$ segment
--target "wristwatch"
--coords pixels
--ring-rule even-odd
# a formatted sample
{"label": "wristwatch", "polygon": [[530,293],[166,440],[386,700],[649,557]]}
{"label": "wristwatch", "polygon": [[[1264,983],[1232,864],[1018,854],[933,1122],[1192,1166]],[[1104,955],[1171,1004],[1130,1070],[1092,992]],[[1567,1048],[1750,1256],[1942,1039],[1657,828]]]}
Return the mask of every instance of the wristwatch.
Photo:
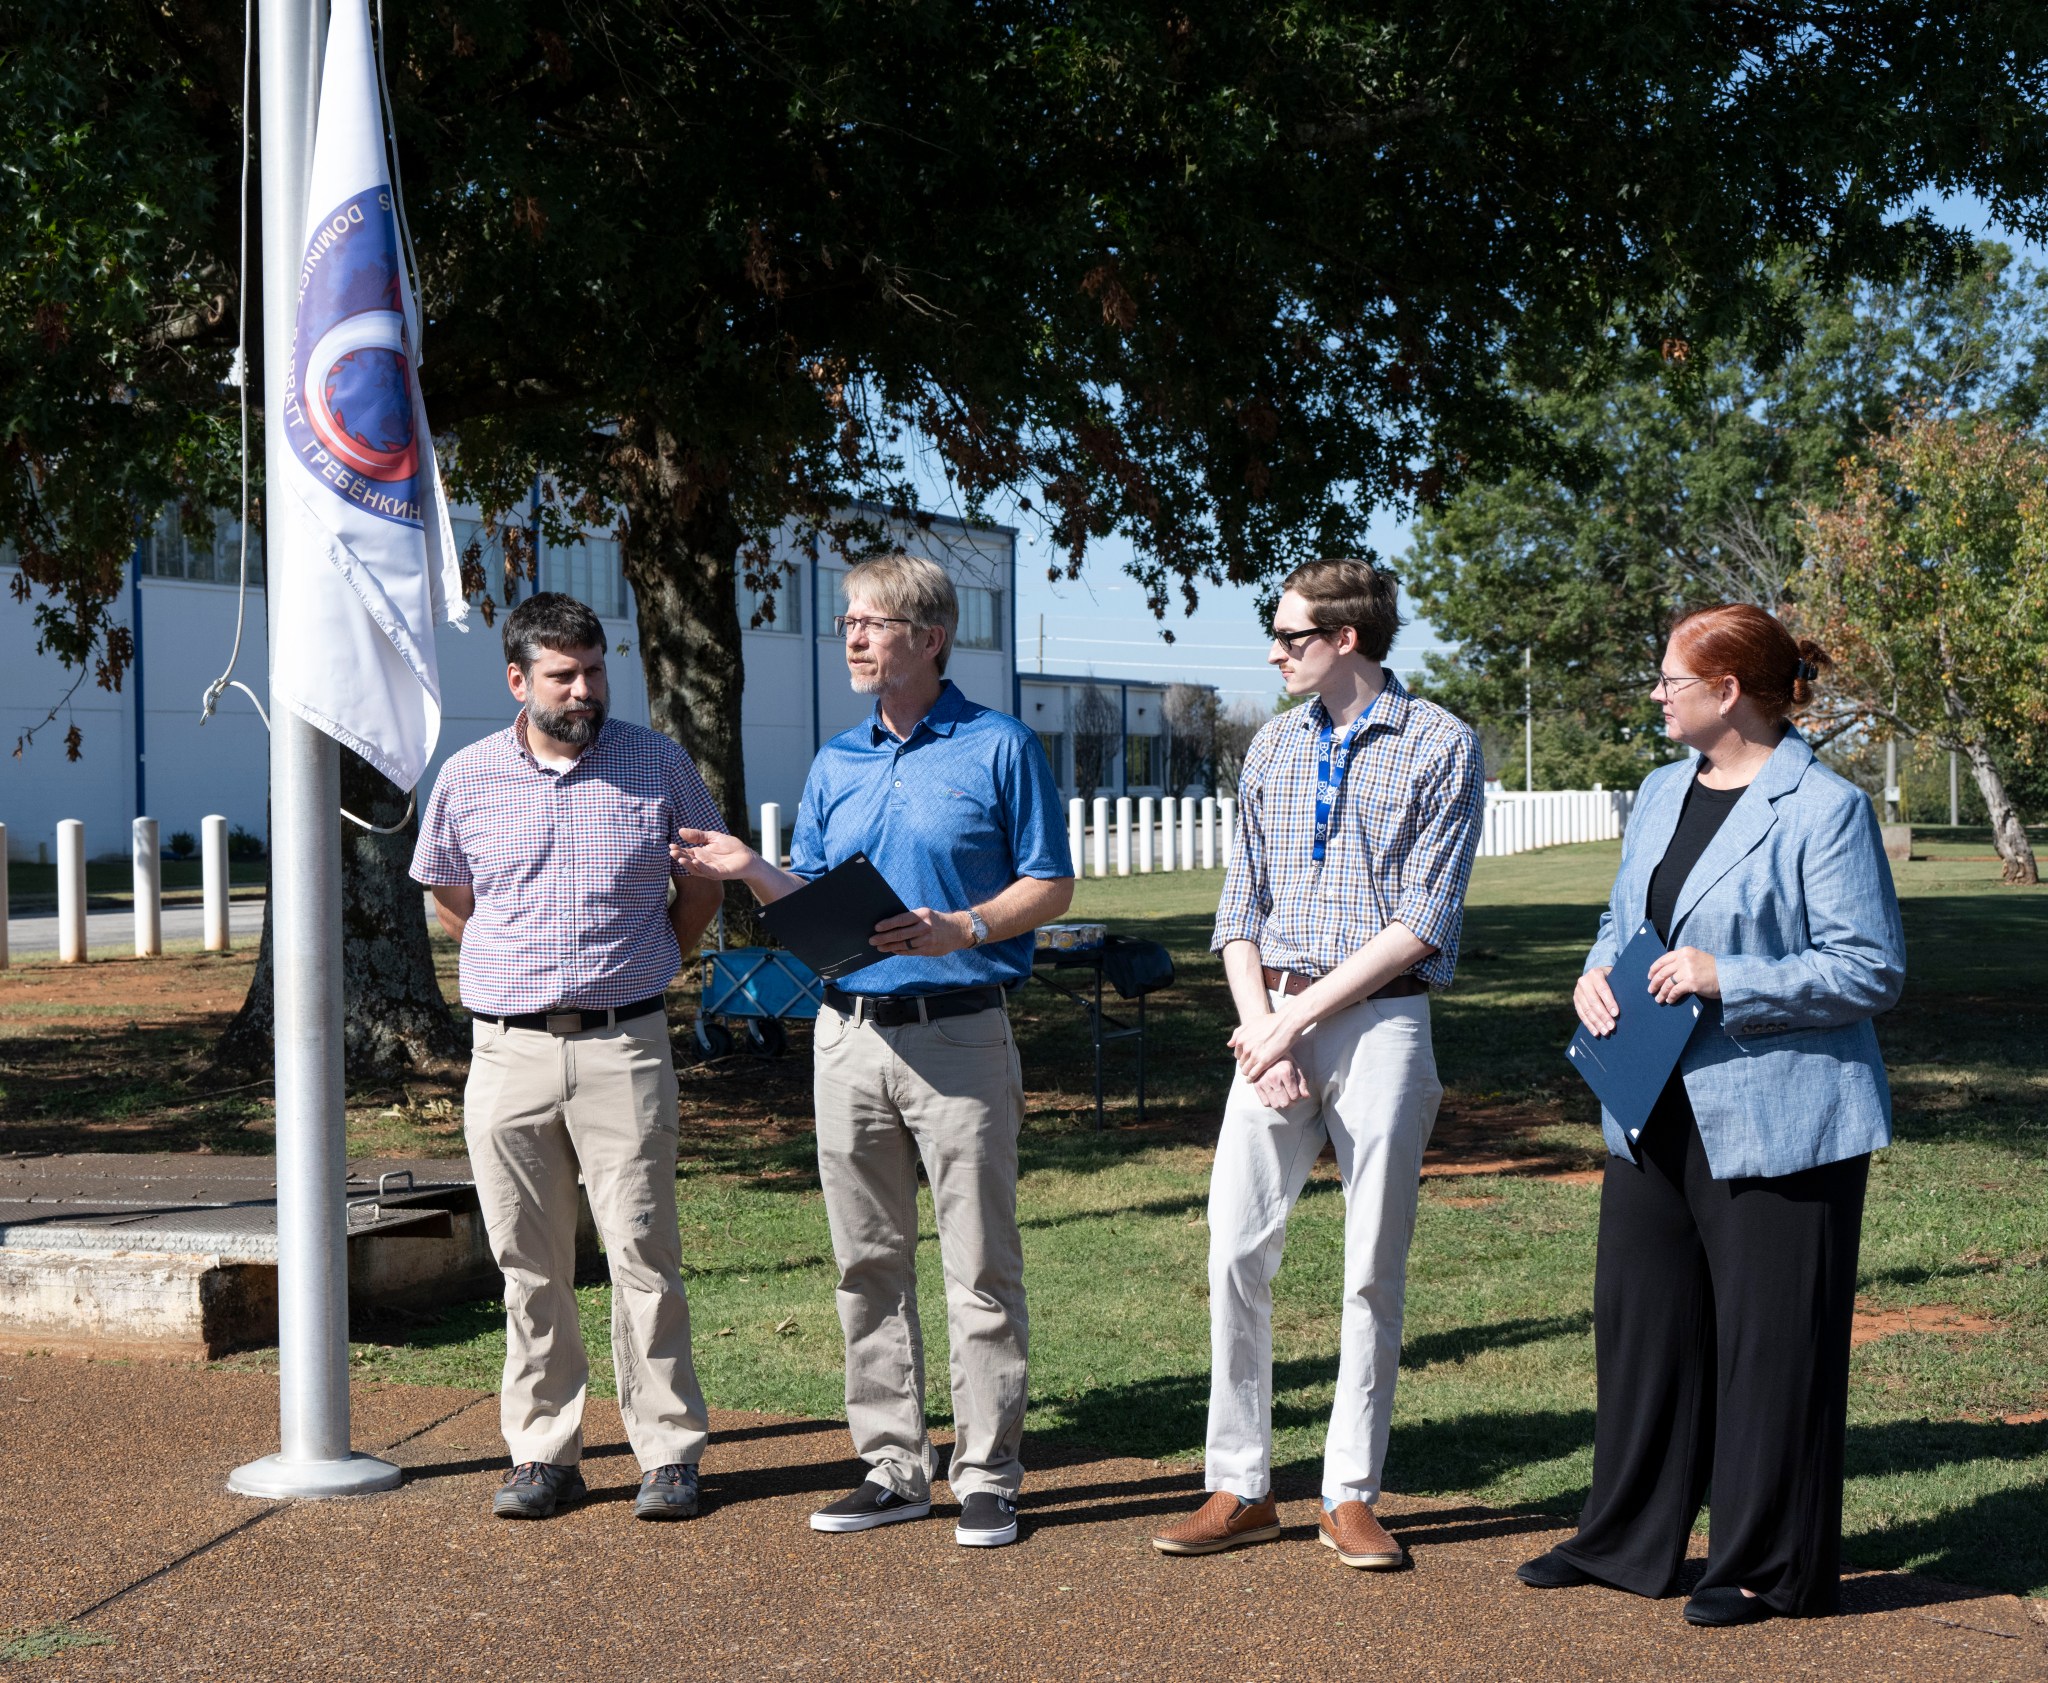
{"label": "wristwatch", "polygon": [[989,932],[986,922],[978,910],[969,907],[967,914],[972,932],[972,937],[969,943],[970,949],[978,947],[987,941]]}

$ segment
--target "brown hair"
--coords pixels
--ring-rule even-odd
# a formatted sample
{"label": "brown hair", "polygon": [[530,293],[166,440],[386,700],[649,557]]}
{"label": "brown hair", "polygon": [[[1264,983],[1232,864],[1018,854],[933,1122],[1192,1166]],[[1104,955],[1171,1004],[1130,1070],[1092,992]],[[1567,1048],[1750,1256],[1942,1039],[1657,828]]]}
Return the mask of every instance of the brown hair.
{"label": "brown hair", "polygon": [[1682,615],[1672,626],[1671,641],[1703,677],[1734,676],[1744,693],[1767,717],[1782,718],[1812,698],[1812,686],[1822,670],[1833,665],[1831,658],[1811,639],[1795,639],[1779,620],[1751,604],[1733,603],[1698,609]]}
{"label": "brown hair", "polygon": [[1318,560],[1296,568],[1285,580],[1281,589],[1298,592],[1309,605],[1312,622],[1322,630],[1335,630],[1348,625],[1356,630],[1360,651],[1372,661],[1385,661],[1400,626],[1396,577],[1362,560],[1343,558]]}
{"label": "brown hair", "polygon": [[529,677],[541,651],[575,652],[594,647],[602,650],[607,642],[603,625],[594,612],[581,601],[560,592],[539,592],[520,602],[506,619],[501,636],[507,663],[516,665]]}

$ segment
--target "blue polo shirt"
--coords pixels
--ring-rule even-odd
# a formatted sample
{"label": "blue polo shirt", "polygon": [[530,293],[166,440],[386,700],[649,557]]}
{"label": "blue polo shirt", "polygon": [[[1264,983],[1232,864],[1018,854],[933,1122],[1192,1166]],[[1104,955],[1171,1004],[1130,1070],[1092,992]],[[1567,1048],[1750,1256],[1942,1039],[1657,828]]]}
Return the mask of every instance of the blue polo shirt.
{"label": "blue polo shirt", "polygon": [[[809,880],[858,853],[865,853],[908,906],[953,912],[984,903],[1022,876],[1056,880],[1074,875],[1057,787],[1037,736],[1017,719],[967,699],[949,679],[927,715],[900,741],[883,724],[878,704],[868,720],[826,742],[809,771],[791,843],[791,871]],[[1027,934],[938,957],[893,956],[850,975],[842,986],[847,993],[916,995],[1021,980],[1031,971],[1034,937]]]}

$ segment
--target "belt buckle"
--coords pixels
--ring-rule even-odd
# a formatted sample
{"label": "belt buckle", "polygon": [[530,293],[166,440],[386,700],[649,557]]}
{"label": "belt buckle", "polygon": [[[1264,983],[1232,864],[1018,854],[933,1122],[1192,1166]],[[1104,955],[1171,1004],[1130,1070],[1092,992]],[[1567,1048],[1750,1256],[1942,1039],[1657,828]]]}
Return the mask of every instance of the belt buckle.
{"label": "belt buckle", "polygon": [[545,1013],[545,1031],[557,1035],[569,1035],[581,1032],[583,1013],[579,1010]]}

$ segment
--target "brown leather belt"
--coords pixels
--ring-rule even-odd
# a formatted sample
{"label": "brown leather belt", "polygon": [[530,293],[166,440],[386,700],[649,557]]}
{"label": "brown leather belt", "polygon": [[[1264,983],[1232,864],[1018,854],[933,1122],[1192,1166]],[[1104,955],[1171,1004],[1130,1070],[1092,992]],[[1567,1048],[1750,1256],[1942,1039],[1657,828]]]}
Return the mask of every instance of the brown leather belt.
{"label": "brown leather belt", "polygon": [[[1309,976],[1294,972],[1262,967],[1262,975],[1267,989],[1291,996],[1303,992],[1321,978]],[[1367,997],[1371,999],[1399,998],[1427,994],[1429,985],[1411,972],[1394,978]]]}

